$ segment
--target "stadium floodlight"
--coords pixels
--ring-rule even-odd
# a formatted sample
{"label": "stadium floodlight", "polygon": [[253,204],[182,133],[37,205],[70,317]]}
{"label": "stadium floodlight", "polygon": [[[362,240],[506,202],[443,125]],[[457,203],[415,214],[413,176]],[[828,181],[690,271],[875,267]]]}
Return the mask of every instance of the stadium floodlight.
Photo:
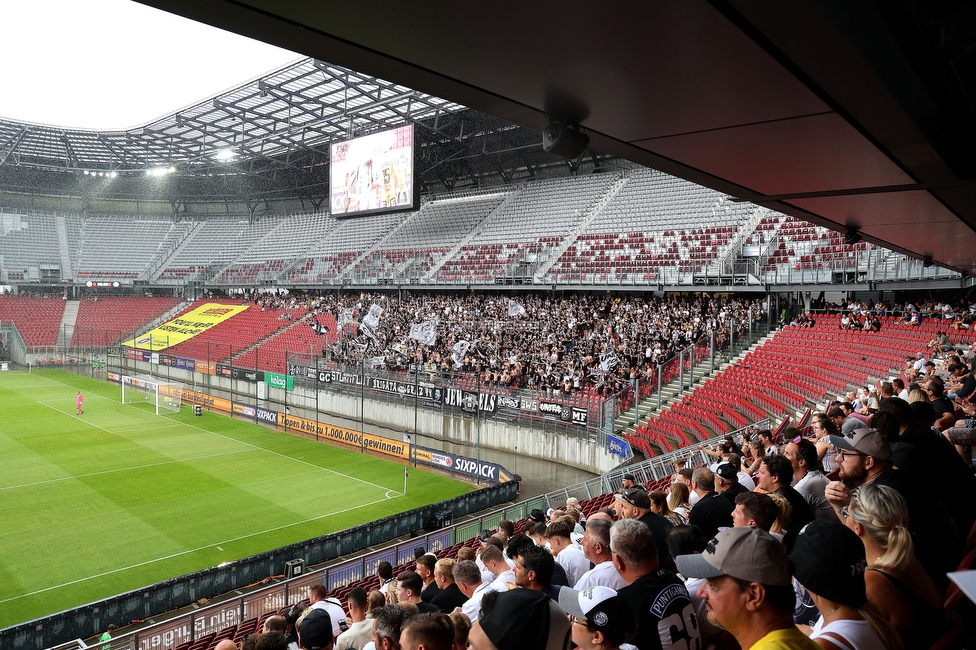
{"label": "stadium floodlight", "polygon": [[174,412],[178,413],[182,404],[183,384],[161,380],[145,375],[137,377],[123,375],[121,383],[122,389],[122,404],[148,403],[153,406],[155,412],[158,416],[161,410]]}
{"label": "stadium floodlight", "polygon": [[235,152],[231,149],[224,149],[214,154],[214,159],[218,161],[228,161],[233,160],[236,156]]}

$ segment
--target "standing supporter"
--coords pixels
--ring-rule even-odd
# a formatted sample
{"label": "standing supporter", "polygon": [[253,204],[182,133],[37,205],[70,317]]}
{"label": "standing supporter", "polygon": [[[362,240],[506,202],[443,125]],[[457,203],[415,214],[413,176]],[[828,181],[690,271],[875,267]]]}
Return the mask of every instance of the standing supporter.
{"label": "standing supporter", "polygon": [[714,471],[717,492],[734,504],[736,495],[748,491],[745,486],[741,485],[739,481],[738,473],[733,465],[727,462],[721,462],[716,467]]}
{"label": "standing supporter", "polygon": [[537,591],[522,589],[517,589],[498,594],[490,610],[483,612],[482,616],[473,623],[468,636],[469,648],[474,650],[569,650],[571,642],[570,621],[564,610],[553,600]]}
{"label": "standing supporter", "polygon": [[777,493],[787,500],[790,505],[790,516],[784,527],[787,531],[793,528],[802,526],[814,520],[814,512],[803,496],[790,485],[793,479],[793,467],[789,459],[780,455],[772,455],[765,458],[760,468],[759,479],[759,487],[769,493]]}
{"label": "standing supporter", "polygon": [[328,650],[334,647],[334,636],[333,631],[335,624],[330,615],[325,609],[308,609],[306,617],[298,622],[298,632],[299,646],[305,650]]}
{"label": "standing supporter", "polygon": [[380,590],[386,598],[388,604],[396,604],[396,582],[393,573],[393,567],[388,561],[381,561],[377,567],[377,574],[381,581]]}
{"label": "standing supporter", "polygon": [[489,584],[483,581],[481,572],[473,561],[465,560],[456,564],[453,568],[453,574],[456,585],[467,598],[461,607],[462,611],[473,623],[477,618],[482,598],[489,589]]}
{"label": "standing supporter", "polygon": [[421,576],[424,586],[421,596],[422,600],[429,603],[435,595],[440,591],[435,579],[434,572],[437,559],[435,555],[431,553],[426,553],[417,558],[415,566],[416,572]]}
{"label": "standing supporter", "polygon": [[731,633],[743,649],[770,648],[804,650],[821,650],[819,646],[804,635],[794,624],[793,613],[795,598],[787,555],[779,541],[758,528],[744,527],[724,530],[712,539],[701,554],[683,555],[675,558],[680,572],[686,577],[704,579],[705,583],[699,588],[698,594],[708,604],[708,620]]}
{"label": "standing supporter", "polygon": [[[346,628],[345,617],[345,613],[338,599],[329,596],[326,587],[320,583],[314,583],[309,589],[308,596],[310,604],[303,614],[306,619],[314,610],[323,610],[327,612],[331,618],[333,625],[333,634],[335,638]],[[300,617],[298,623],[299,629],[303,621]]]}
{"label": "standing supporter", "polygon": [[606,586],[617,590],[626,584],[614,566],[610,546],[610,531],[612,523],[602,519],[592,518],[587,523],[582,545],[584,555],[586,559],[593,563],[593,568],[584,573],[574,585],[574,589],[581,590],[596,586]]}
{"label": "standing supporter", "polygon": [[515,584],[515,576],[514,571],[505,560],[503,552],[497,547],[493,545],[488,545],[480,556],[481,560],[492,575],[493,579],[489,586],[493,591],[502,591],[507,590],[510,583]]}
{"label": "standing supporter", "polygon": [[691,506],[689,502],[690,490],[689,486],[682,482],[672,484],[668,499],[668,506],[671,511],[680,516],[687,522],[691,510]]}
{"label": "standing supporter", "polygon": [[394,605],[387,605],[376,609],[373,613],[373,643],[376,650],[401,650],[400,638],[401,634],[401,628],[407,617],[403,609]]}
{"label": "standing supporter", "polygon": [[407,570],[400,573],[397,577],[397,596],[398,604],[408,602],[416,605],[420,613],[435,613],[440,610],[434,605],[422,601],[421,596],[423,589],[423,581],[416,572]]}
{"label": "standing supporter", "polygon": [[848,648],[852,650],[897,650],[902,647],[901,639],[877,604],[868,601],[865,584],[865,568],[867,564],[864,547],[858,537],[843,525],[836,522],[818,521],[790,533],[784,541],[794,568],[794,575],[810,595],[821,614],[812,629],[811,638],[827,648]]}
{"label": "standing supporter", "polygon": [[663,491],[655,490],[650,492],[648,496],[650,501],[651,509],[653,513],[664,517],[674,525],[681,525],[685,523],[685,519],[680,515],[671,511],[668,506],[667,496]]}
{"label": "standing supporter", "polygon": [[601,585],[582,591],[566,588],[560,591],[559,604],[569,615],[572,620],[572,640],[580,650],[617,650],[625,640],[631,636],[637,627],[633,613],[628,603],[613,589]]}
{"label": "standing supporter", "polygon": [[[682,581],[673,573],[659,567],[657,560],[659,556],[653,536],[647,527],[634,520],[624,519],[613,524],[610,532],[614,566],[628,585],[617,592],[630,604],[638,624],[637,636],[630,642],[640,650],[664,650],[675,647],[700,648],[700,632],[694,612],[694,607]],[[667,554],[666,545],[661,553]]]}
{"label": "standing supporter", "polygon": [[515,572],[517,587],[541,592],[554,599],[559,591],[553,587],[552,579],[553,569],[556,563],[550,552],[542,547],[528,546],[523,548],[517,558]]}
{"label": "standing supporter", "polygon": [[435,613],[420,614],[407,619],[403,624],[400,635],[400,643],[403,650],[452,650],[454,639],[454,628],[451,619],[445,614],[440,611]]}
{"label": "standing supporter", "polygon": [[714,491],[714,475],[710,470],[703,468],[697,468],[694,473],[692,481],[693,492],[699,496],[698,502],[694,505],[688,519],[689,524],[697,526],[705,537],[709,539],[715,535],[720,527],[728,527],[732,525],[731,512],[734,508],[734,504]]}
{"label": "standing supporter", "polygon": [[[920,481],[926,481],[937,475],[942,488],[937,495],[944,504],[947,511],[955,521],[960,536],[966,536],[976,521],[976,501],[971,496],[976,493],[976,478],[969,467],[954,450],[944,437],[934,432],[931,427],[916,422],[911,407],[902,401],[893,399],[883,402],[876,417],[883,423],[877,425],[891,445],[891,460],[896,467],[913,475]],[[892,422],[887,419],[881,420],[882,414],[891,414]]]}
{"label": "standing supporter", "polygon": [[954,529],[941,501],[932,494],[925,484],[906,472],[893,466],[889,442],[876,430],[859,429],[850,438],[835,435],[830,439],[838,449],[839,480],[830,482],[826,489],[826,496],[839,518],[843,520],[843,508],[849,503],[851,490],[856,487],[869,484],[889,486],[901,495],[907,505],[908,527],[915,542],[915,555],[941,593],[948,587],[946,572],[955,569],[959,560],[959,543]]}
{"label": "standing supporter", "polygon": [[812,427],[813,432],[816,437],[816,443],[817,453],[822,465],[824,474],[829,475],[837,469],[836,462],[836,450],[830,441],[830,436],[839,434],[837,428],[833,421],[825,414],[821,413],[814,416]]}

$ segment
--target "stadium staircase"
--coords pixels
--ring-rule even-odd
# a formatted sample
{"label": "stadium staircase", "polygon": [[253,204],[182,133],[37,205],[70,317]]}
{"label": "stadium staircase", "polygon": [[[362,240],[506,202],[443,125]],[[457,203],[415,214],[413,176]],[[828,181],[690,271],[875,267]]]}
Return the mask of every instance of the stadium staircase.
{"label": "stadium staircase", "polygon": [[69,280],[73,279],[70,251],[66,220],[64,216],[60,214],[55,216],[55,222],[59,245],[59,251],[61,267],[61,280]]}
{"label": "stadium staircase", "polygon": [[203,220],[192,223],[182,239],[172,250],[169,254],[161,255],[156,262],[149,274],[149,280],[153,282],[157,281],[164,272],[168,269],[170,265],[194,238],[197,233],[205,226]]}
{"label": "stadium staircase", "polygon": [[734,271],[735,263],[739,258],[742,247],[749,237],[754,235],[756,228],[771,211],[765,208],[757,207],[741,225],[734,238],[729,241],[724,250],[719,252],[716,258],[706,270],[706,277],[719,277],[730,274]]}
{"label": "stadium staircase", "polygon": [[[225,264],[215,268],[212,271],[206,278],[207,281],[213,281],[220,278],[225,272],[232,269],[238,265],[240,260],[246,258],[248,253],[257,248],[266,240],[273,237],[275,232],[284,225],[286,220],[280,219],[278,223],[250,245],[234,258],[229,261]],[[166,269],[165,264],[161,268]]]}
{"label": "stadium staircase", "polygon": [[670,382],[665,383],[661,390],[661,412],[658,411],[658,394],[654,393],[641,399],[638,405],[619,415],[615,420],[614,431],[632,436],[639,427],[647,423],[662,412],[670,410],[672,406],[686,396],[691,394],[708,379],[722,373],[730,366],[740,361],[774,336],[764,327],[765,334],[749,347],[745,348],[735,357],[725,357],[720,353],[715,371],[712,371],[712,360],[708,356],[691,368],[691,380],[685,374],[683,386],[679,374]]}
{"label": "stadium staircase", "polygon": [[57,339],[55,344],[58,349],[66,350],[69,346],[72,338],[80,306],[80,301],[73,300],[65,302],[65,307],[59,327]]}
{"label": "stadium staircase", "polygon": [[617,180],[597,203],[593,207],[576,228],[565,237],[557,248],[553,250],[546,261],[534,272],[534,283],[539,284],[544,282],[544,277],[566,251],[601,213],[610,202],[628,182],[630,176],[623,176]]}

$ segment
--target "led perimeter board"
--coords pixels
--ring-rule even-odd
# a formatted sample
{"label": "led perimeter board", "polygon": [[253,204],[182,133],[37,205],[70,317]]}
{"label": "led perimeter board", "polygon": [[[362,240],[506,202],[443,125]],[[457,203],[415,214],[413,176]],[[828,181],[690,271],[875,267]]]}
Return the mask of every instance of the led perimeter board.
{"label": "led perimeter board", "polygon": [[413,124],[391,130],[375,133],[350,140],[331,144],[330,184],[331,204],[331,214],[338,218],[343,218],[383,212],[403,211],[415,209],[417,203],[414,190],[414,136]]}

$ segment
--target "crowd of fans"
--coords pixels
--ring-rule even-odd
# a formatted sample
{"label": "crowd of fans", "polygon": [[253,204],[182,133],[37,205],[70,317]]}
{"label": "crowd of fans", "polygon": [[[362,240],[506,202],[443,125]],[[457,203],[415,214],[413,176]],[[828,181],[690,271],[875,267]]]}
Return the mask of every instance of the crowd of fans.
{"label": "crowd of fans", "polygon": [[[264,631],[245,641],[241,650],[409,650],[617,648],[848,648],[856,650],[928,648],[954,632],[944,604],[949,586],[947,572],[957,569],[976,521],[976,484],[970,451],[976,435],[976,359],[958,353],[938,334],[927,346],[934,358],[921,353],[907,358],[901,379],[849,392],[826,404],[803,430],[787,427],[778,441],[769,430],[748,429],[705,452],[714,462],[694,469],[677,460],[667,488],[641,485],[627,473],[610,506],[584,516],[576,498],[549,512],[533,510],[519,535],[513,522],[501,521],[495,531],[482,531],[477,548],[462,548],[456,558],[441,558],[418,547],[413,568],[396,575],[388,562],[378,565],[379,589],[350,591],[347,611],[318,584],[310,588],[309,603],[267,620]],[[650,312],[663,330],[691,336],[699,324],[707,332],[710,309],[749,313],[751,305],[591,298],[569,305],[557,297],[522,298],[526,313],[540,319],[578,318],[577,339],[602,341],[620,353],[659,343],[632,325]],[[449,344],[479,312],[485,322],[504,319],[497,298],[411,297],[389,311],[393,334],[436,309],[443,315]],[[275,297],[263,305],[272,309],[305,299],[310,310],[368,309],[373,299]],[[500,350],[514,349],[515,343],[489,329],[477,329]],[[571,339],[566,355],[599,352]],[[531,359],[536,349],[530,344],[517,353]],[[420,354],[437,354],[436,345]]]}
{"label": "crowd of fans", "polygon": [[[612,394],[639,379],[656,379],[657,367],[693,343],[714,335],[719,346],[746,333],[749,327],[766,319],[765,299],[678,297],[529,294],[512,297],[490,294],[437,294],[409,293],[401,299],[385,294],[254,293],[247,298],[263,309],[308,309],[313,314],[339,316],[345,309],[352,319],[343,325],[340,341],[322,348],[324,353],[339,364],[356,365],[366,361],[394,370],[417,368],[444,373],[460,373],[478,377],[484,383],[567,395],[591,387],[601,394]],[[410,337],[411,326],[437,319],[435,344],[427,345]],[[374,304],[383,310],[376,327],[361,326]],[[455,345],[463,341],[463,354],[455,355]],[[517,315],[510,315],[510,300],[516,304]]]}

